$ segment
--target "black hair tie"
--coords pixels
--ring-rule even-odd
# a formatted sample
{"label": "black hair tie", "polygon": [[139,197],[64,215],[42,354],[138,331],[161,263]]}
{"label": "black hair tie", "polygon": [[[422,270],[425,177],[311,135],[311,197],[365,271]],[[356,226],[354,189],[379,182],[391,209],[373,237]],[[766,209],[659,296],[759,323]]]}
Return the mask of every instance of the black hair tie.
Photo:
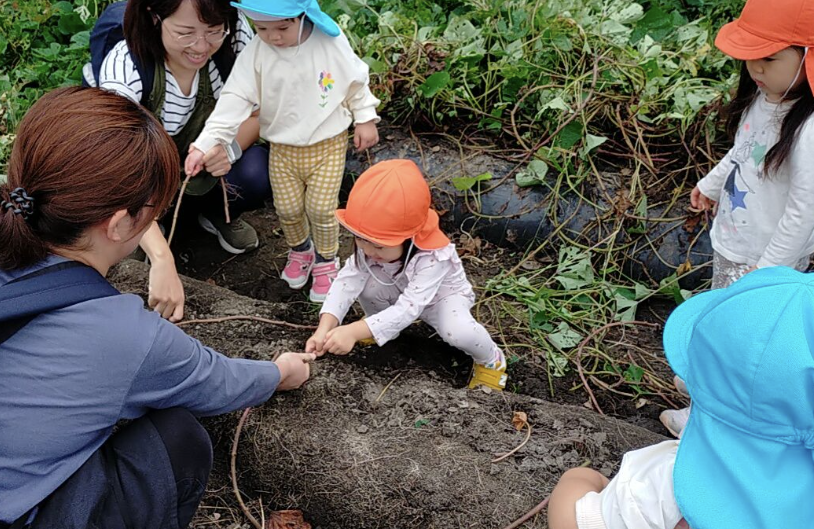
{"label": "black hair tie", "polygon": [[34,214],[34,205],[35,199],[27,194],[27,193],[21,186],[8,193],[10,198],[8,201],[4,200],[0,203],[0,207],[4,210],[10,210],[16,215],[22,215],[25,220],[26,220]]}

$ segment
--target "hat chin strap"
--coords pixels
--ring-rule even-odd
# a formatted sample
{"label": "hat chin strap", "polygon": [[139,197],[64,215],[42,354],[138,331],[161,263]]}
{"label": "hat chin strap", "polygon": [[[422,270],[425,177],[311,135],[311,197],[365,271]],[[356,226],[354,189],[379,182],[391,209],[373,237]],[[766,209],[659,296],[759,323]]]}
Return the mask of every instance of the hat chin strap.
{"label": "hat chin strap", "polygon": [[403,259],[405,264],[400,273],[395,276],[392,283],[383,281],[378,278],[371,270],[367,262],[367,258],[363,253],[363,257],[362,262],[365,269],[376,282],[383,286],[395,286],[399,278],[405,273],[406,269],[406,264],[413,249],[415,245],[412,237],[410,246]]}
{"label": "hat chin strap", "polygon": [[802,72],[802,69],[805,63],[807,55],[809,51],[809,47],[804,47],[804,54],[799,65],[795,76],[788,88],[786,90],[781,98],[781,101],[785,99],[788,94],[792,89],[797,82]]}

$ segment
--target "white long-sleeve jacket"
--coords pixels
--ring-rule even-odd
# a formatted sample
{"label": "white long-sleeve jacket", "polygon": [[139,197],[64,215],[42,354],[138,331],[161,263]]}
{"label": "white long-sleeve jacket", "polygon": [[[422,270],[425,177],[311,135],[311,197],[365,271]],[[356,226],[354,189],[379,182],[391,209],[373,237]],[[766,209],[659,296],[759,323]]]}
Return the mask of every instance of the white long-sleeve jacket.
{"label": "white long-sleeve jacket", "polygon": [[718,210],[711,232],[712,245],[716,251],[731,261],[761,267],[782,265],[793,266],[806,256],[814,252],[814,137],[814,120],[810,119],[800,128],[793,150],[779,171],[763,176],[765,154],[777,143],[781,122],[793,103],[771,103],[760,95],[743,117],[732,148],[718,165],[698,183],[700,191],[709,198],[718,201]]}
{"label": "white long-sleeve jacket", "polygon": [[375,111],[380,102],[371,92],[369,86],[369,68],[353,51],[345,35],[331,38],[315,27],[308,39],[297,47],[279,48],[266,44],[257,35],[237,58],[232,71],[221,92],[214,111],[207,120],[205,128],[193,144],[200,150],[206,152],[218,143],[228,145],[234,140],[239,127],[250,115],[255,107],[259,106],[260,136],[271,143],[296,146],[308,146],[333,137],[348,129],[351,123],[363,123],[379,119]]}

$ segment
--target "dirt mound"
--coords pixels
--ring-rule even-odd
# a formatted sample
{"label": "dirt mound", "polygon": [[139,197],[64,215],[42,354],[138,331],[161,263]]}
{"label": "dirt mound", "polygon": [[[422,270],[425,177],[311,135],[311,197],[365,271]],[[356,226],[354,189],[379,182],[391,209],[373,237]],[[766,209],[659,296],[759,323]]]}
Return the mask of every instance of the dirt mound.
{"label": "dirt mound", "polygon": [[[409,332],[385,348],[367,347],[347,357],[324,357],[315,364],[313,378],[302,390],[275,396],[268,404],[255,410],[245,425],[238,455],[238,471],[241,488],[249,498],[261,493],[268,508],[301,508],[308,520],[320,529],[504,527],[544,499],[563,470],[586,463],[610,475],[625,451],[664,440],[661,436],[621,421],[599,416],[585,409],[554,404],[523,395],[488,393],[463,389],[460,371],[449,371],[433,357],[441,354],[435,342]],[[230,355],[267,360],[279,351],[301,350],[309,331],[246,321],[230,321],[221,323],[191,325],[185,330],[209,345]],[[315,323],[315,315],[292,310],[290,305],[253,300],[203,282],[185,279],[189,318],[253,315],[302,323]],[[212,478],[213,487],[227,483],[229,450],[238,417],[237,413],[204,422],[216,443],[216,471]],[[123,291],[143,294],[147,283],[147,267],[129,260],[113,270],[112,281]],[[503,462],[491,463],[493,458],[518,446],[526,435],[511,425],[513,411],[525,411],[533,430],[529,443]],[[542,517],[525,527],[546,527]],[[467,360],[453,355],[453,363]]]}

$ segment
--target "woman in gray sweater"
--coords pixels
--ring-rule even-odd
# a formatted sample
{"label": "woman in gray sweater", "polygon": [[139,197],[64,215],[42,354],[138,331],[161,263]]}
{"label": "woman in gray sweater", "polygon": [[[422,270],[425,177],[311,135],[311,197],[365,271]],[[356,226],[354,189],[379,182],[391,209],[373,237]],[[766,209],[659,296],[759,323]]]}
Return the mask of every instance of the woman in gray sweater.
{"label": "woman in gray sweater", "polygon": [[[21,122],[9,164],[8,182],[0,186],[0,346],[0,528],[179,528],[188,526],[203,493],[211,466],[211,441],[195,417],[225,413],[265,402],[276,390],[295,389],[308,379],[311,354],[284,354],[275,362],[230,359],[198,342],[153,311],[146,310],[139,296],[118,293],[102,279],[108,269],[130,253],[151,224],[169,205],[177,189],[178,151],[160,123],[138,103],[95,88],[65,88],[49,93],[36,103]],[[53,282],[54,274],[71,267],[87,273],[89,287],[108,289],[99,297],[19,319],[7,315],[35,298],[9,295],[22,286],[41,288],[49,301],[57,300],[67,285]],[[134,420],[111,436],[119,419]]]}

